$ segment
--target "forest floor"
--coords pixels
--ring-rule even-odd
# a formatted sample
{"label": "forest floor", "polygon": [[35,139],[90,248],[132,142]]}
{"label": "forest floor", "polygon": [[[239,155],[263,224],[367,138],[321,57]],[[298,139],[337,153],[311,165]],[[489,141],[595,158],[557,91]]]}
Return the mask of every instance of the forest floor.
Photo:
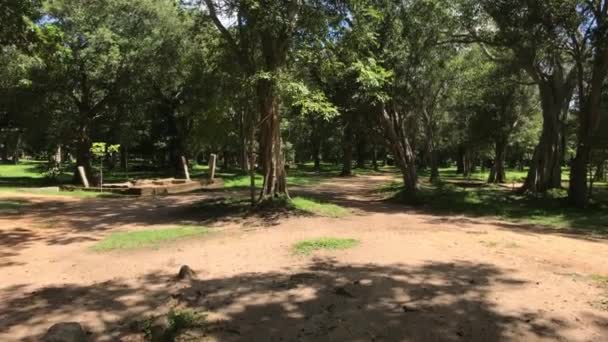
{"label": "forest floor", "polygon": [[[213,341],[473,341],[608,341],[608,237],[579,231],[550,229],[526,222],[508,222],[497,218],[428,211],[386,201],[381,189],[395,179],[393,174],[370,174],[347,178],[331,178],[319,183],[293,187],[291,195],[328,201],[348,209],[349,214],[325,217],[285,211],[250,214],[239,198],[246,197],[246,191],[238,189],[153,198],[83,198],[24,193],[1,193],[0,238],[0,341],[37,341],[53,323],[71,321],[83,323],[94,340],[143,341],[142,328],[151,316],[190,309],[205,315],[203,324],[185,331],[181,337]],[[209,233],[151,247],[107,251],[95,250],[96,243],[115,233],[186,225],[205,226]],[[357,239],[357,245],[348,249],[297,254],[292,247],[299,241],[323,237]],[[175,277],[181,265],[189,265],[197,275],[179,282]]]}

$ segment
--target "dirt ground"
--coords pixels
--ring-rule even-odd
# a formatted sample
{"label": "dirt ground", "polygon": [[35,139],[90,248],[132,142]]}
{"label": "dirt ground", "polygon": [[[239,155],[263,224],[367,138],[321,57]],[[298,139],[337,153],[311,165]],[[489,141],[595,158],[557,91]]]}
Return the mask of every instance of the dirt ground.
{"label": "dirt ground", "polygon": [[[195,203],[231,194],[215,192],[157,198],[82,199],[36,196],[21,196],[30,203],[22,212],[0,216],[0,341],[36,341],[54,322],[79,321],[88,329],[94,341],[138,341],[144,337],[132,329],[133,322],[175,306],[194,308],[208,314],[205,331],[193,331],[193,340],[246,341],[608,341],[607,292],[590,278],[594,275],[608,275],[608,240],[581,235],[570,235],[531,226],[458,216],[434,216],[380,200],[373,191],[388,179],[380,175],[331,180],[313,187],[294,189],[293,194],[321,198],[353,209],[353,214],[342,218],[299,216],[271,218],[243,217],[237,213],[218,218],[217,212],[201,210]],[[212,234],[155,248],[99,253],[89,247],[111,232],[168,226],[187,223],[202,223],[213,228]],[[299,240],[325,236],[356,238],[361,244],[350,250],[315,253],[309,256],[294,255],[290,247]],[[181,265],[189,265],[198,275],[192,280],[178,282],[174,277]]]}

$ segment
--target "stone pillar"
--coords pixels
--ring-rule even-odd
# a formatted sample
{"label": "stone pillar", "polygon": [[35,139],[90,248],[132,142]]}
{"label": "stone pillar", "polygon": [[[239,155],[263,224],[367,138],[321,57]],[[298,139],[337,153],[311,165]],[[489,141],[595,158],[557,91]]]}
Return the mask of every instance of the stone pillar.
{"label": "stone pillar", "polygon": [[78,168],[77,168],[82,182],[85,188],[89,188],[89,184],[84,167],[82,166],[78,166]]}
{"label": "stone pillar", "polygon": [[181,156],[182,165],[184,173],[186,180],[190,181],[191,180],[190,178],[187,161],[185,157],[183,156]]}
{"label": "stone pillar", "polygon": [[217,155],[215,154],[211,154],[209,160],[209,178],[213,183],[213,181],[215,177],[216,165]]}

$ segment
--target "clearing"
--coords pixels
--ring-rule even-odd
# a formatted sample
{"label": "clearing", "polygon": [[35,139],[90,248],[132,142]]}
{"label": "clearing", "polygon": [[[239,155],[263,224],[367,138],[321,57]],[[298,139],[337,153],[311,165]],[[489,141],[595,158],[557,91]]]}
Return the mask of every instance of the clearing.
{"label": "clearing", "polygon": [[[0,193],[0,340],[36,341],[55,322],[78,321],[85,326],[95,341],[144,341],[150,317],[169,313],[174,323],[186,327],[181,336],[210,341],[294,341],[396,341],[507,341],[599,341],[608,339],[608,291],[605,280],[608,272],[608,241],[600,228],[585,231],[549,228],[519,216],[510,221],[508,215],[485,216],[464,209],[464,215],[440,208],[412,207],[383,200],[395,177],[394,173],[366,173],[352,178],[330,177],[291,188],[297,210],[251,214],[247,211],[246,190],[235,188],[154,198],[95,198],[15,191]],[[191,267],[196,276],[178,282],[175,275],[182,264]],[[304,253],[297,253],[298,246],[306,249]]]}

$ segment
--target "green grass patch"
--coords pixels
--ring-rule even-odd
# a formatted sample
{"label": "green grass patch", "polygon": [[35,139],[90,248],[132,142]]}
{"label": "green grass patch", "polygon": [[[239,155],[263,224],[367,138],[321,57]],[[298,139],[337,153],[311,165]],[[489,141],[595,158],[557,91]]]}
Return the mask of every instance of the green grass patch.
{"label": "green grass patch", "polygon": [[304,240],[297,243],[293,246],[294,254],[306,255],[310,254],[315,251],[320,250],[342,250],[352,248],[358,245],[359,241],[354,239],[334,238],[328,237],[318,238],[319,239]]}
{"label": "green grass patch", "polygon": [[170,310],[166,316],[150,316],[138,322],[138,326],[148,339],[153,339],[152,330],[153,326],[157,320],[166,320],[166,329],[163,331],[161,336],[154,336],[154,338],[163,340],[164,341],[174,341],[177,336],[182,332],[189,329],[202,327],[205,326],[207,314],[191,309],[174,309],[176,308]]}
{"label": "green grass patch", "polygon": [[602,275],[592,275],[590,276],[591,280],[592,280],[600,286],[608,289],[608,276]]}
{"label": "green grass patch", "polygon": [[0,200],[0,213],[3,214],[10,214],[19,213],[20,209],[25,205],[27,204],[27,202],[18,200]]}
{"label": "green grass patch", "polygon": [[0,178],[28,178],[39,179],[45,177],[44,170],[46,163],[39,161],[22,161],[17,164],[0,164]]}
{"label": "green grass patch", "polygon": [[146,247],[153,247],[165,243],[177,240],[205,235],[209,232],[208,228],[193,226],[178,226],[169,228],[146,230],[141,230],[125,232],[117,232],[111,234],[93,246],[92,249],[96,251],[107,251],[125,249],[130,249]]}
{"label": "green grass patch", "polygon": [[333,204],[329,203],[325,203],[314,200],[301,197],[296,197],[292,199],[291,203],[295,209],[303,211],[309,213],[323,216],[339,218],[337,217],[343,217],[351,213],[349,210],[343,207]]}
{"label": "green grass patch", "polygon": [[403,193],[399,183],[391,183],[386,185],[378,191],[393,195],[393,199],[405,203],[415,205],[424,210],[434,214],[447,215],[464,215],[476,217],[495,217],[511,222],[543,226],[560,229],[572,229],[583,232],[603,235],[608,234],[608,203],[604,201],[605,193],[600,187],[596,191],[596,200],[587,208],[583,209],[573,208],[567,204],[567,191],[563,189],[550,191],[543,196],[523,195],[508,189],[482,183],[472,184],[463,186],[449,182],[434,184],[422,183],[416,197]]}

